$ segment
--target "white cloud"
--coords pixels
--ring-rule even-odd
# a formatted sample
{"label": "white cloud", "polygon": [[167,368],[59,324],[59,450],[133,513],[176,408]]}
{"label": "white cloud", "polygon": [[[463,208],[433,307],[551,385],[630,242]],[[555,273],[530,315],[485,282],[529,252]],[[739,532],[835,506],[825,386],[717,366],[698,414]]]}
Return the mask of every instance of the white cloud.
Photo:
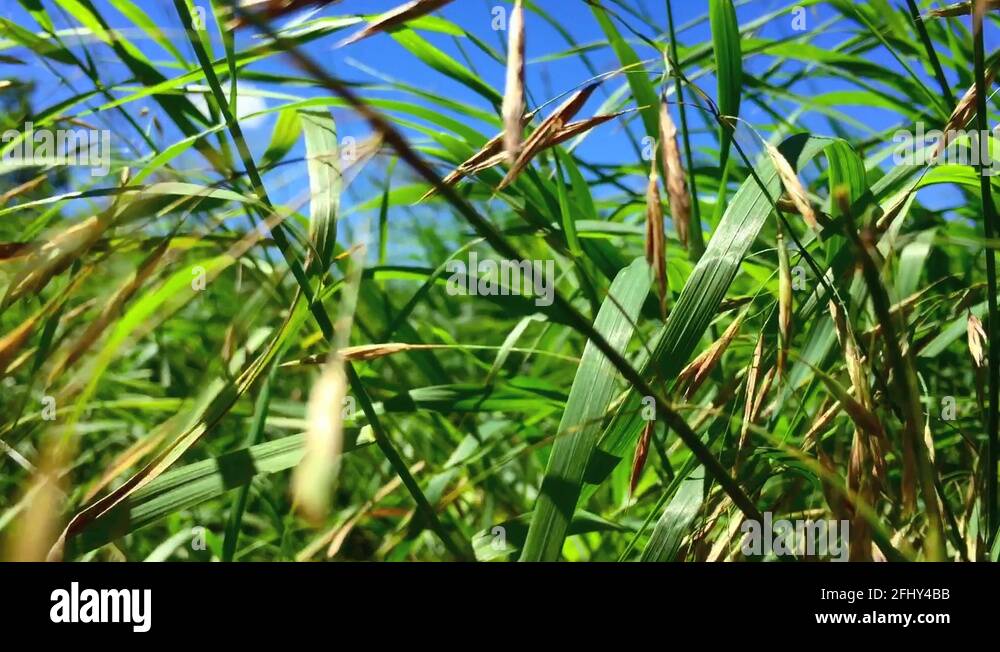
{"label": "white cloud", "polygon": [[[241,126],[247,130],[253,130],[262,127],[266,122],[267,116],[257,116],[246,120],[245,117],[264,110],[268,108],[265,99],[253,94],[258,90],[254,85],[244,83],[239,85],[237,93],[236,114]],[[194,106],[207,118],[209,114],[206,100],[203,92],[195,92],[187,94]]]}

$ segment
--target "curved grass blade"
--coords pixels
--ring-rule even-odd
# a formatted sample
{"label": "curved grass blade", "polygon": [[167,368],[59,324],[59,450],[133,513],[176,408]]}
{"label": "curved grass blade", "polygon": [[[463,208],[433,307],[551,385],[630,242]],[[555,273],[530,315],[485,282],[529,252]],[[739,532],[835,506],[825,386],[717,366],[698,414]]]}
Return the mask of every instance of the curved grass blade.
{"label": "curved grass blade", "polygon": [[308,172],[310,185],[310,237],[316,252],[318,269],[324,271],[331,265],[337,231],[336,222],[342,182],[339,147],[336,126],[329,112],[299,110],[299,115],[305,140]]}
{"label": "curved grass blade", "polygon": [[[67,558],[72,558],[153,523],[169,515],[186,510],[218,497],[235,488],[247,485],[255,478],[293,468],[304,455],[305,435],[298,434],[235,451],[218,457],[180,467],[162,475],[92,522],[90,526],[67,544]],[[349,446],[344,451],[353,450],[355,446]]]}

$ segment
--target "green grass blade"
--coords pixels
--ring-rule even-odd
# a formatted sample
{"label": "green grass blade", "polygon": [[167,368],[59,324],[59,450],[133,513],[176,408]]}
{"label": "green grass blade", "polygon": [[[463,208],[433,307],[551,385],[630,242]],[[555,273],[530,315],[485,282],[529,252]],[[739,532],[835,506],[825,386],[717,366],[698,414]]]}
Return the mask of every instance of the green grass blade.
{"label": "green grass blade", "polygon": [[67,558],[79,555],[153,523],[171,514],[186,510],[223,495],[227,492],[246,485],[255,478],[290,469],[298,463],[304,453],[304,435],[295,435],[243,449],[215,458],[180,467],[162,475],[110,510],[102,514],[67,545]]}
{"label": "green grass blade", "polygon": [[659,137],[658,115],[659,99],[648,73],[637,55],[615,26],[605,9],[592,4],[590,8],[626,73],[626,77],[636,103],[639,108],[646,135],[657,142]]}
{"label": "green grass blade", "polygon": [[324,271],[330,266],[337,234],[336,221],[342,184],[339,147],[336,126],[331,115],[327,112],[301,111],[299,113],[306,144],[307,164],[310,186],[310,236],[318,257],[319,268]]}
{"label": "green grass blade", "polygon": [[[743,80],[743,72],[741,38],[733,0],[709,0],[709,15],[716,62],[717,94],[718,109],[723,116],[738,117],[741,103]],[[725,157],[731,135],[731,130],[723,129],[724,134],[721,151]]]}
{"label": "green grass blade", "polygon": [[[579,497],[585,468],[596,443],[601,421],[613,396],[616,375],[611,364],[595,346],[588,342],[572,386],[565,411],[560,422],[521,558],[522,561],[553,561],[558,559]],[[649,274],[645,260],[639,259],[623,270],[611,285],[608,298],[602,305],[594,324],[595,329],[619,352],[626,347],[633,333],[633,324],[648,294]]]}
{"label": "green grass blade", "polygon": [[643,551],[640,561],[654,561],[661,562],[672,561],[676,556],[683,538],[701,507],[704,494],[704,471],[702,467],[698,467],[686,478],[681,483],[675,495],[666,506],[655,526],[649,541]]}

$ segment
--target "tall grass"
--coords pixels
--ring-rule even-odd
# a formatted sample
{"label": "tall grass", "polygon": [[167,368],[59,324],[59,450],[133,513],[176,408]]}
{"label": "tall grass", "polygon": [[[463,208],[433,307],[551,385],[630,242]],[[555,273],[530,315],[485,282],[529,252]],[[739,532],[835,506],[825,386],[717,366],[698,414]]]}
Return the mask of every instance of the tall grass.
{"label": "tall grass", "polygon": [[[969,135],[916,143],[917,160],[898,157],[899,135],[940,129],[988,131],[995,122],[996,11],[982,0],[937,10],[915,0],[678,3],[671,0],[521,0],[480,7],[437,0],[370,6],[363,2],[170,2],[155,11],[133,0],[21,0],[13,18],[0,18],[2,128],[109,132],[114,154],[100,175],[41,152],[0,163],[0,553],[5,559],[377,560],[744,560],[744,522],[804,518],[848,522],[851,560],[995,560],[1000,554],[997,484],[1000,418],[1000,336],[995,259],[997,218],[988,161],[969,159]],[[497,285],[487,272],[463,266],[472,257],[540,280]],[[351,54],[366,46],[394,48],[400,66],[380,71]],[[59,80],[57,95],[34,87],[38,78]],[[0,144],[0,153],[19,151],[21,135]],[[263,138],[249,126],[262,117],[272,130]]]}

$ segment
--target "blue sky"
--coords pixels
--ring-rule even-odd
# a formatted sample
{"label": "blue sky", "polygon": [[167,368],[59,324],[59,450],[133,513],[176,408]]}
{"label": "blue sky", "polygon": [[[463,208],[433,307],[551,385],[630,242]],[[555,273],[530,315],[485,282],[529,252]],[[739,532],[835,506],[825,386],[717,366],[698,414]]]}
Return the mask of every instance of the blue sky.
{"label": "blue sky", "polygon": [[[374,70],[438,95],[490,110],[489,104],[474,92],[418,62],[390,37],[382,34],[342,49],[334,48],[341,35],[333,35],[306,46],[305,50],[335,76],[357,81],[374,81],[365,70]],[[529,16],[528,48],[530,93],[536,103],[572,91],[591,76],[577,58],[545,59],[566,49],[566,43],[551,26]],[[456,0],[442,10],[441,14],[497,50],[502,50],[506,35],[492,29],[494,7],[510,5],[500,0]],[[585,3],[574,0],[537,0],[539,5],[558,19],[579,43],[602,42],[604,37]],[[578,151],[587,160],[604,163],[634,160],[634,152],[621,132],[623,125],[617,122],[602,126]],[[450,36],[425,32],[423,36],[459,61],[467,61],[481,79],[494,88],[503,89],[504,68],[466,42],[461,50]],[[0,78],[29,76],[38,82],[33,105],[38,110],[74,93],[57,82],[37,61],[29,60],[29,67],[0,65]],[[175,29],[173,43],[193,64],[195,60],[169,0],[135,0],[158,26]],[[641,6],[642,15],[632,15],[617,9],[633,27],[652,38],[666,28],[666,12],[664,0],[636,0],[628,4]],[[400,0],[347,0],[320,11],[317,16],[380,12],[398,4]],[[100,62],[103,81],[108,85],[128,79],[128,72],[107,47],[94,46],[90,54]],[[741,25],[788,5],[787,0],[751,0],[739,3],[738,14]],[[685,26],[706,13],[708,0],[673,0],[676,24]],[[876,129],[893,124],[893,117],[885,111],[855,106],[843,108],[846,114]],[[253,150],[259,156],[267,146],[274,117],[245,125]],[[363,138],[368,130],[352,113],[336,111],[339,135]],[[794,35],[790,16],[786,15],[767,22],[757,35],[776,39]],[[841,83],[826,76],[809,76],[796,88],[800,93],[813,94],[837,89]],[[289,202],[293,194],[284,192],[305,170],[287,168],[277,171],[275,199]],[[276,57],[255,65],[252,69],[275,74],[298,74],[287,58]],[[168,54],[152,42],[130,32],[130,37],[155,63],[172,63]],[[684,44],[703,43],[710,38],[707,20],[685,29],[679,37]],[[599,73],[620,67],[609,48],[600,48],[589,54]],[[850,35],[845,24],[812,38],[815,45],[826,46],[840,42]],[[758,106],[745,102],[742,117],[754,125],[770,125],[772,121]],[[129,24],[107,0],[93,2],[114,28]],[[825,118],[809,114],[801,120],[802,128],[824,134],[831,133]],[[817,28],[833,14],[822,6],[808,9],[807,22],[810,29]],[[20,25],[35,26],[31,18],[12,0],[5,0],[11,11],[10,18]],[[60,65],[60,70],[80,88],[87,88],[90,82],[77,70]],[[750,74],[760,73],[770,62],[764,57],[749,57],[744,65]],[[250,30],[241,30],[236,37],[239,50],[253,43]],[[315,88],[295,87],[289,91],[307,97],[323,93]],[[592,114],[606,96],[597,95],[580,115]],[[634,45],[642,59],[655,56],[653,50],[636,41]],[[698,82],[705,90],[714,95],[714,79],[709,75]],[[72,20],[56,11],[51,12],[60,27],[74,24]],[[354,188],[353,199],[363,199],[369,187],[363,183]],[[604,90],[610,94],[624,82],[619,78],[606,83]],[[274,99],[249,104],[247,109],[276,106]],[[181,136],[168,128],[162,143],[167,145]],[[157,110],[153,101],[143,101],[129,107]],[[988,52],[998,45],[995,33],[989,30]],[[884,65],[898,70],[898,64],[885,53]],[[710,135],[695,136],[695,146],[709,142]],[[701,131],[708,126],[693,117],[693,127]],[[168,77],[178,71],[164,65],[160,68]],[[100,116],[116,123],[120,118],[108,114]],[[484,125],[472,125],[486,133],[491,127]],[[293,157],[302,157],[301,147],[292,152]],[[221,54],[222,48],[215,38],[216,52]],[[711,164],[712,158],[701,158],[705,164]],[[51,0],[45,0],[46,7],[55,6]]]}

